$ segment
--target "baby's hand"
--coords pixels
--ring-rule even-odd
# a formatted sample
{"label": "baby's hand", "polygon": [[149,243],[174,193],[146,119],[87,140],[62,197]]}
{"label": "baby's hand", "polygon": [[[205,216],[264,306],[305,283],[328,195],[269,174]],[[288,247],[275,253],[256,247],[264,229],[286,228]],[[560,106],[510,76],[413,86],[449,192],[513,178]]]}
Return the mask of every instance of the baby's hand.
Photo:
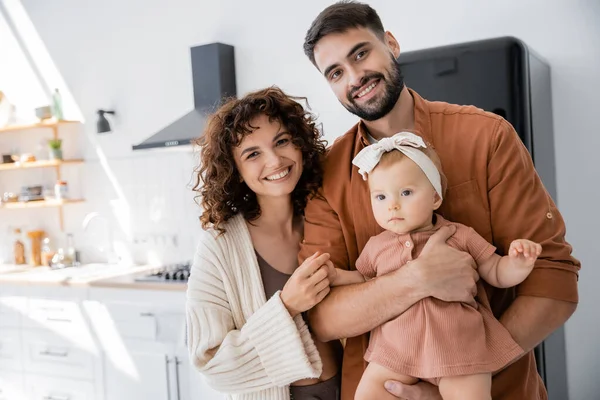
{"label": "baby's hand", "polygon": [[513,262],[517,261],[524,267],[533,267],[534,264],[537,258],[541,253],[542,248],[540,244],[524,239],[517,239],[512,242],[509,249],[508,255],[512,260]]}
{"label": "baby's hand", "polygon": [[321,267],[327,269],[327,277],[330,283],[330,286],[335,286],[336,284],[336,279],[338,275],[337,270],[334,266],[334,264],[329,260],[327,260],[325,264]]}

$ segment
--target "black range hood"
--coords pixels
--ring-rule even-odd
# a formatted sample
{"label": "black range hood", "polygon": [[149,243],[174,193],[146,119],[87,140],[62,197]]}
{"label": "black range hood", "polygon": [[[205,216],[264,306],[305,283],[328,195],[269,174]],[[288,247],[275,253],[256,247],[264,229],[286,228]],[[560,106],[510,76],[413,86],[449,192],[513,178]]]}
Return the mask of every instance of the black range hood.
{"label": "black range hood", "polygon": [[234,46],[219,43],[191,47],[191,56],[194,102],[194,109],[139,144],[132,146],[132,150],[139,150],[187,145],[200,136],[204,128],[207,118],[219,105],[224,97],[231,97],[237,94],[235,78]]}

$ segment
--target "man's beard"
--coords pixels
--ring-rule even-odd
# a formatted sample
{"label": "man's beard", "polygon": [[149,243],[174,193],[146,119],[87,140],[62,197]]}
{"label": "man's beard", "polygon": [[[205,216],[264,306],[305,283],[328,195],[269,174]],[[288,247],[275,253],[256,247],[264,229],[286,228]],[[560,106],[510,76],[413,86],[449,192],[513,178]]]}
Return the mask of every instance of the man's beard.
{"label": "man's beard", "polygon": [[[404,85],[404,81],[399,62],[391,55],[390,76],[388,80],[383,74],[376,72],[365,75],[361,80],[360,85],[349,91],[347,97],[348,104],[341,103],[349,112],[366,121],[372,121],[380,119],[389,113],[393,108],[397,102]],[[380,99],[374,99],[362,105],[358,105],[354,97],[360,89],[365,84],[369,81],[377,78],[379,81],[378,85],[385,85],[383,95]]]}

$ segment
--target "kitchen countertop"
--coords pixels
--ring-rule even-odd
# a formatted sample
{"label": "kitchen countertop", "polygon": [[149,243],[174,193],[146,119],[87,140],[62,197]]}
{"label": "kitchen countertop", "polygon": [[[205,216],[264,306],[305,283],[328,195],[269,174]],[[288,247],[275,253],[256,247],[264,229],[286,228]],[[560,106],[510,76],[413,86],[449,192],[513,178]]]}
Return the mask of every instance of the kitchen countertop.
{"label": "kitchen countertop", "polygon": [[171,290],[184,291],[188,288],[186,283],[174,283],[166,281],[148,282],[135,282],[135,277],[147,274],[156,271],[156,267],[147,265],[137,266],[125,266],[102,264],[88,264],[83,266],[53,270],[48,267],[32,267],[8,265],[0,265],[0,284],[35,285],[82,286],[152,290]]}
{"label": "kitchen countertop", "polygon": [[147,290],[158,290],[181,291],[187,291],[187,283],[179,281],[142,281],[144,282],[135,281],[135,277],[143,275],[150,270],[146,270],[141,273],[140,272],[121,275],[98,280],[91,282],[90,286],[98,287],[113,288],[138,289]]}

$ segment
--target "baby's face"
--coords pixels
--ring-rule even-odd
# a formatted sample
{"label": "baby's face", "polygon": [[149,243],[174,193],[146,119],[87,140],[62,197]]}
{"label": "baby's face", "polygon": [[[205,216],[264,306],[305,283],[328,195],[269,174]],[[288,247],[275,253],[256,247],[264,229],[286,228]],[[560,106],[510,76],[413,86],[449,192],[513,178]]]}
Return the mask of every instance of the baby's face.
{"label": "baby's face", "polygon": [[372,209],[377,223],[383,228],[399,234],[432,229],[432,212],[441,205],[441,200],[427,177],[417,164],[407,157],[388,165],[379,165],[367,176],[370,189]]}

